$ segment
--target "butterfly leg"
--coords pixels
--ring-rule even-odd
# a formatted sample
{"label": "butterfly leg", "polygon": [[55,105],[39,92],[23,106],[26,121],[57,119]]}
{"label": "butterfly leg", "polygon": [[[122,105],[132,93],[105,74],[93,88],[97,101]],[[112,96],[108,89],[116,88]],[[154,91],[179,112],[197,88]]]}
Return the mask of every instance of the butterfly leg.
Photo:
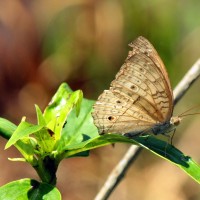
{"label": "butterfly leg", "polygon": [[173,139],[176,131],[176,129],[174,129],[171,137],[171,142],[170,140],[171,144],[172,145],[173,145],[172,142]]}

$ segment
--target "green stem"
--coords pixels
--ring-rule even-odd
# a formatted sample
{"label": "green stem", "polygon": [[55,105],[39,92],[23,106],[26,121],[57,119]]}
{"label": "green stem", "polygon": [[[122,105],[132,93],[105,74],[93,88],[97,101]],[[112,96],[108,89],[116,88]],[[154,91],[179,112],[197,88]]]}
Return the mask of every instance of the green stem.
{"label": "green stem", "polygon": [[56,184],[57,179],[56,177],[56,173],[58,166],[58,164],[55,159],[54,159],[49,156],[47,156],[43,159],[39,158],[38,163],[38,165],[37,166],[33,166],[34,168],[37,172],[39,176],[43,183],[44,182],[55,186]]}

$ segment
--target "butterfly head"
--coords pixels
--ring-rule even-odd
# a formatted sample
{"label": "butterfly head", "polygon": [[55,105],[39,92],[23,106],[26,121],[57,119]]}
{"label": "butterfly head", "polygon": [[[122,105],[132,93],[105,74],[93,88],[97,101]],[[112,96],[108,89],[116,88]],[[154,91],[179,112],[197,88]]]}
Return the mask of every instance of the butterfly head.
{"label": "butterfly head", "polygon": [[151,128],[152,133],[156,135],[161,134],[165,135],[170,132],[175,130],[176,129],[176,125],[177,127],[180,123],[182,118],[179,116],[174,116],[168,121],[164,121],[166,122],[159,123],[155,125]]}
{"label": "butterfly head", "polygon": [[182,119],[180,116],[173,116],[172,118],[171,116],[170,123],[172,126],[178,126],[180,123]]}

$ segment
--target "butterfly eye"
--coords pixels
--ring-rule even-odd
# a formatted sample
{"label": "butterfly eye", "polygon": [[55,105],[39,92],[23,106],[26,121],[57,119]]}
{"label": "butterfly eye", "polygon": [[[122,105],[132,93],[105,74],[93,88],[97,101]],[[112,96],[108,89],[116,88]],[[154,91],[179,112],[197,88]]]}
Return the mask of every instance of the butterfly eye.
{"label": "butterfly eye", "polygon": [[116,103],[120,104],[122,102],[119,100],[117,100]]}
{"label": "butterfly eye", "polygon": [[139,68],[140,72],[144,72],[144,69],[143,68]]}
{"label": "butterfly eye", "polygon": [[134,85],[133,84],[130,88],[134,90],[135,88],[136,90],[136,86]]}
{"label": "butterfly eye", "polygon": [[149,50],[144,51],[144,54],[148,56],[150,56],[151,51],[152,52],[149,48]]}
{"label": "butterfly eye", "polygon": [[115,118],[116,117],[110,116],[108,118],[109,121],[113,121]]}
{"label": "butterfly eye", "polygon": [[[137,92],[139,88],[135,85],[131,85],[130,88],[131,89],[135,92]],[[131,95],[132,97],[132,94]]]}

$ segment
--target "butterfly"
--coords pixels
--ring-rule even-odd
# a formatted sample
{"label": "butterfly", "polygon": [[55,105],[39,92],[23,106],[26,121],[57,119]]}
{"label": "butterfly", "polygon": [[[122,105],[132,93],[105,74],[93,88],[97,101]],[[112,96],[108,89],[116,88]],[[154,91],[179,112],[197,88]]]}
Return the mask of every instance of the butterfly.
{"label": "butterfly", "polygon": [[165,134],[172,131],[179,124],[181,119],[178,117],[172,117],[174,105],[173,94],[167,72],[163,63],[157,52],[151,43],[144,37],[141,36],[129,44],[133,51],[129,51],[128,56],[125,61],[120,70],[116,75],[115,79],[111,83],[109,90],[104,90],[94,105],[92,115],[95,124],[100,134],[111,133],[118,133],[123,135],[134,136],[148,133],[159,134]]}

